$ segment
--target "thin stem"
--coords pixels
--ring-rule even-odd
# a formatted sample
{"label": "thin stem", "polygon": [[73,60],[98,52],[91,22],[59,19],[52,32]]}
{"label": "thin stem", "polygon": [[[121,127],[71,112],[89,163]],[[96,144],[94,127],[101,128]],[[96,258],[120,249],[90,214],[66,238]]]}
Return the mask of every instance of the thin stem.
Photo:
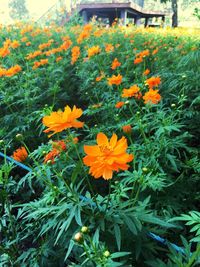
{"label": "thin stem", "polygon": [[106,205],[105,214],[107,211],[110,199],[111,191],[111,180],[109,180],[109,191]]}

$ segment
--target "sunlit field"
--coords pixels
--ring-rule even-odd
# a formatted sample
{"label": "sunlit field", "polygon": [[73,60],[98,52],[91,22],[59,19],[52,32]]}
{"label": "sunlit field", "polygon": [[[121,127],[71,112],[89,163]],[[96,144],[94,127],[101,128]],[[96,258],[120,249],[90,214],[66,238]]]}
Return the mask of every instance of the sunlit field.
{"label": "sunlit field", "polygon": [[200,120],[199,97],[200,63],[200,30],[185,28],[139,28],[118,26],[118,20],[109,29],[93,23],[81,26],[75,23],[64,27],[51,26],[45,27],[20,23],[10,26],[0,26],[0,162],[0,266],[29,266],[34,267],[61,266],[102,266],[107,267],[122,266],[183,267],[200,266],[200,214],[199,210],[200,190],[199,175],[200,171],[199,152]]}

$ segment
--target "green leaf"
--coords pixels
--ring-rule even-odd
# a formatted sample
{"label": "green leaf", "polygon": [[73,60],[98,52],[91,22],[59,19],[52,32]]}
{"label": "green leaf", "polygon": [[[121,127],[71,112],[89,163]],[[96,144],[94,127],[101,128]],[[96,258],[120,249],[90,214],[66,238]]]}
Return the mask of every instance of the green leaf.
{"label": "green leaf", "polygon": [[128,252],[115,252],[117,253],[113,253],[111,256],[112,259],[126,256],[132,253]]}
{"label": "green leaf", "polygon": [[123,216],[124,220],[125,224],[126,224],[131,232],[135,235],[137,235],[138,232],[136,227],[135,226],[134,222],[131,220],[131,218],[126,215]]}
{"label": "green leaf", "polygon": [[118,249],[120,252],[121,246],[121,232],[120,228],[118,224],[114,224],[114,232],[117,244]]}
{"label": "green leaf", "polygon": [[65,260],[66,262],[66,260],[70,254],[75,244],[76,243],[72,240],[70,240],[70,241],[67,252],[65,256],[64,262]]}

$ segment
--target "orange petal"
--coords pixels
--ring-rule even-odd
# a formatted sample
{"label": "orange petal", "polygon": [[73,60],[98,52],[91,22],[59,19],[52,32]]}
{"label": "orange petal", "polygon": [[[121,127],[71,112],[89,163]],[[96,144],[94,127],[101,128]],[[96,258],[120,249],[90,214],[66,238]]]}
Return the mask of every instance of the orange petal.
{"label": "orange petal", "polygon": [[107,145],[108,146],[109,145],[107,136],[103,133],[99,132],[101,133],[98,133],[97,138],[97,143],[99,146],[102,145]]}

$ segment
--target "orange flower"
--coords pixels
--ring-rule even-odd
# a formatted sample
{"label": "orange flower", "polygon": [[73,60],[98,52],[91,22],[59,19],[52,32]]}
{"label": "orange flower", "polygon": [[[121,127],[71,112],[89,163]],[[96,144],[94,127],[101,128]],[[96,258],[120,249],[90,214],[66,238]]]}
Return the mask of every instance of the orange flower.
{"label": "orange flower", "polygon": [[143,61],[142,57],[139,57],[134,60],[134,64],[138,64],[142,62]]}
{"label": "orange flower", "polygon": [[39,61],[35,61],[34,64],[33,69],[39,68],[38,67],[43,65],[48,64],[48,59],[42,59]]}
{"label": "orange flower", "polygon": [[71,65],[72,64],[73,65],[78,59],[80,55],[80,47],[78,46],[74,46],[71,51],[72,55]]}
{"label": "orange flower", "polygon": [[121,64],[118,60],[119,59],[115,58],[112,63],[111,69],[114,70],[118,67],[122,65]]}
{"label": "orange flower", "polygon": [[114,46],[111,44],[105,44],[105,50],[107,53],[115,51],[114,50]]}
{"label": "orange flower", "polygon": [[139,92],[140,90],[140,88],[136,85],[131,86],[129,89],[123,89],[122,97],[127,98],[132,97],[136,97],[137,99],[140,94]]}
{"label": "orange flower", "polygon": [[14,49],[20,46],[20,43],[16,40],[15,40],[9,45]]}
{"label": "orange flower", "polygon": [[149,87],[151,89],[158,86],[161,82],[161,80],[159,76],[157,77],[152,77],[146,80],[145,82]]}
{"label": "orange flower", "polygon": [[56,62],[58,62],[63,59],[61,56],[60,56],[56,58]]}
{"label": "orange flower", "polygon": [[123,132],[128,134],[131,133],[132,129],[131,125],[124,125],[122,128]]}
{"label": "orange flower", "polygon": [[101,51],[100,47],[97,45],[98,46],[94,46],[88,49],[88,56],[89,58],[100,53]]}
{"label": "orange flower", "polygon": [[15,151],[14,152],[12,156],[11,157],[15,160],[19,162],[23,162],[27,159],[28,155],[27,151],[26,151],[25,147],[21,147],[19,148]]}
{"label": "orange flower", "polygon": [[52,144],[53,149],[57,149],[59,152],[67,150],[66,149],[66,145],[64,141],[63,140],[59,140],[57,141],[53,141]]}
{"label": "orange flower", "polygon": [[96,77],[96,82],[98,82],[102,80],[105,76],[104,71],[103,73],[102,71],[100,76]]}
{"label": "orange flower", "polygon": [[26,59],[29,59],[27,60],[32,59],[42,54],[42,51],[38,50],[34,52],[27,55]]}
{"label": "orange flower", "polygon": [[50,161],[52,163],[50,164],[55,164],[55,158],[59,155],[59,151],[55,149],[54,149],[48,153],[45,157],[44,159],[44,163],[46,163]]}
{"label": "orange flower", "polygon": [[16,65],[12,67],[7,70],[5,76],[9,77],[14,75],[21,71],[23,69],[18,65]]}
{"label": "orange flower", "polygon": [[117,108],[121,108],[125,103],[126,102],[121,101],[117,103],[116,103],[115,107]]}
{"label": "orange flower", "polygon": [[122,75],[118,74],[116,77],[116,75],[112,75],[112,77],[107,79],[108,81],[108,85],[112,86],[113,85],[120,85],[122,81],[122,77],[123,79]]}
{"label": "orange flower", "polygon": [[161,97],[157,90],[150,89],[148,92],[147,91],[143,97],[145,105],[146,104],[148,103],[153,104],[157,104],[161,99]]}
{"label": "orange flower", "polygon": [[55,159],[61,152],[66,150],[66,145],[64,141],[60,140],[61,141],[53,141],[52,144],[52,149],[53,147],[52,151],[51,151],[46,155],[44,159],[44,163],[48,163],[46,162],[51,161],[52,165],[53,164],[55,163]]}
{"label": "orange flower", "polygon": [[10,49],[9,51],[8,47],[4,47],[0,48],[0,57],[5,57],[10,54]]}
{"label": "orange flower", "polygon": [[116,134],[113,134],[109,142],[107,136],[103,133],[99,133],[97,136],[97,145],[91,146],[84,145],[84,150],[87,155],[82,159],[85,165],[90,167],[89,173],[96,179],[102,177],[106,180],[111,179],[113,175],[113,171],[127,170],[129,166],[127,163],[133,160],[133,155],[126,153],[128,147],[127,143],[127,139],[123,136],[119,141]]}
{"label": "orange flower", "polygon": [[152,51],[152,55],[154,55],[158,53],[159,49],[157,49],[159,48],[155,49]]}
{"label": "orange flower", "polygon": [[43,131],[46,133],[53,131],[53,133],[49,135],[49,137],[68,128],[72,128],[72,127],[76,128],[80,128],[83,127],[84,123],[77,120],[82,114],[83,113],[82,109],[77,108],[74,105],[72,111],[71,108],[67,105],[64,110],[64,112],[60,111],[56,112],[52,112],[49,116],[45,116],[43,119],[43,124],[49,128]]}
{"label": "orange flower", "polygon": [[147,49],[143,51],[141,51],[138,55],[138,56],[143,58],[144,57],[148,56],[150,53],[148,49]]}
{"label": "orange flower", "polygon": [[143,73],[143,75],[147,76],[150,72],[149,68],[148,70],[147,68]]}

